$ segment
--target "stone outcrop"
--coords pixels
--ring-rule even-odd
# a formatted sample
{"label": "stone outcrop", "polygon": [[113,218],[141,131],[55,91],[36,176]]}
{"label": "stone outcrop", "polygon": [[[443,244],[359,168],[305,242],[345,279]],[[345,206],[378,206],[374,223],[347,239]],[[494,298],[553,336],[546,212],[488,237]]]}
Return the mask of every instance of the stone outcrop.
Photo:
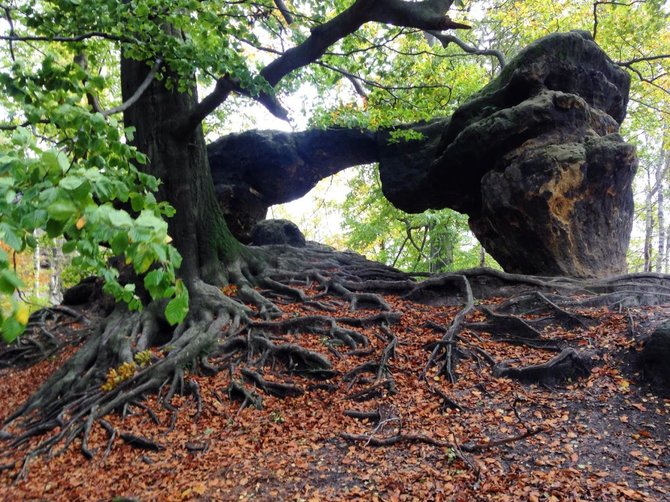
{"label": "stone outcrop", "polygon": [[420,176],[416,173],[417,160],[415,154],[405,163],[401,144],[389,162],[380,161],[380,172],[385,194],[394,205],[409,212],[430,208],[449,207],[468,214],[471,228],[487,250],[508,272],[585,277],[612,275],[626,271],[625,256],[633,219],[632,180],[637,166],[634,148],[624,142],[617,132],[625,114],[629,85],[629,75],[611,62],[586,32],[551,35],[537,41],[519,54],[506,68],[500,76],[457,110],[444,128],[438,145],[433,137],[423,143],[423,151],[435,158]]}
{"label": "stone outcrop", "polygon": [[259,246],[268,245],[287,245],[295,247],[306,247],[306,241],[304,236],[296,224],[288,220],[280,219],[269,219],[258,222],[251,231],[251,244]]}
{"label": "stone outcrop", "polygon": [[632,181],[637,163],[634,149],[618,135],[619,126],[625,117],[630,79],[627,73],[612,62],[585,31],[550,35],[530,45],[508,64],[501,74],[457,110],[452,117],[404,126],[422,132],[422,140],[389,142],[390,131],[368,131],[337,129],[291,133],[256,131],[224,137],[208,147],[213,175],[222,204],[236,220],[230,224],[237,236],[248,241],[249,230],[271,204],[292,200],[304,194],[323,178],[352,165],[378,161],[384,194],[395,206],[409,212],[448,207],[469,215],[470,227],[490,254],[509,272],[584,277],[612,275],[626,271],[625,255],[633,219]]}
{"label": "stone outcrop", "polygon": [[341,128],[332,128],[324,130],[310,130],[296,133],[256,130],[225,136],[208,145],[208,155],[217,196],[232,232],[243,242],[248,243],[251,238],[251,232],[255,224],[265,218],[268,207],[300,198],[313,188],[322,179],[338,172],[347,167],[376,162],[376,144],[375,133]]}

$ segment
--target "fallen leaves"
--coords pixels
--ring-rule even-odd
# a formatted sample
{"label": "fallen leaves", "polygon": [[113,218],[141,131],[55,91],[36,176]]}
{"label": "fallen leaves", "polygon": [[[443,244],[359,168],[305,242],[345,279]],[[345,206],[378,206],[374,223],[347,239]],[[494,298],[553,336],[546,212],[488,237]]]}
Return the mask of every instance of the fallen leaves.
{"label": "fallen leaves", "polygon": [[[447,326],[461,308],[418,306],[391,296],[384,299],[401,315],[400,323],[389,328],[398,339],[395,357],[388,364],[396,390],[357,404],[345,398],[369,387],[369,383],[332,380],[333,389],[314,388],[292,399],[264,396],[264,410],[242,409],[225,394],[231,375],[225,371],[208,378],[190,375],[200,386],[204,408],[197,423],[194,396],[176,396],[171,403],[181,409],[170,432],[171,413],[159,406],[154,395],[144,401],[155,413],[160,423],[158,427],[140,407],[131,406],[127,418],[112,414],[107,418],[117,430],[165,448],[139,449],[117,440],[107,458],[101,458],[109,437],[102,427],[94,425],[88,445],[99,452],[94,461],[85,461],[76,447],[53,459],[37,458],[30,463],[29,479],[11,485],[11,468],[0,472],[0,499],[109,499],[120,496],[165,500],[281,500],[487,500],[666,500],[670,483],[667,436],[670,402],[641,392],[635,381],[608,352],[613,348],[628,349],[626,316],[594,308],[587,313],[599,322],[587,329],[550,332],[550,336],[597,349],[603,355],[589,377],[552,389],[494,377],[484,359],[475,356],[474,346],[480,347],[497,360],[513,360],[520,365],[536,364],[548,359],[545,351],[496,341],[490,334],[461,331],[458,343],[464,354],[458,362],[456,383],[429,372],[429,386],[418,378],[430,354],[424,345],[435,338],[435,331],[424,327],[428,320]],[[296,331],[282,336],[276,343],[297,343],[328,356],[334,347],[342,357],[331,357],[335,370],[342,374],[382,353],[385,347],[378,325],[361,328],[371,341],[367,353],[348,355],[345,350],[313,334]],[[20,399],[37,386],[74,347],[66,346],[64,355],[24,370],[1,370],[0,393],[4,413],[20,404]],[[366,438],[411,437],[415,435],[432,441],[399,441],[393,446],[375,448]],[[480,480],[452,448],[452,444],[483,446],[478,451],[464,452],[479,472]],[[357,409],[376,413],[388,422],[378,429],[380,420],[360,420],[344,414],[355,405]],[[312,313],[299,304],[282,305],[286,319]],[[345,304],[333,315],[364,317],[377,313],[369,310],[349,312]],[[266,380],[286,384],[286,376],[269,368],[263,375]],[[341,440],[340,433],[363,436],[367,440],[354,445]],[[507,444],[500,440],[523,435],[529,427],[541,432]],[[291,377],[307,390],[313,381]],[[441,395],[458,404],[459,408],[449,407]],[[476,311],[466,322],[481,322]],[[231,287],[224,294],[235,295]]]}

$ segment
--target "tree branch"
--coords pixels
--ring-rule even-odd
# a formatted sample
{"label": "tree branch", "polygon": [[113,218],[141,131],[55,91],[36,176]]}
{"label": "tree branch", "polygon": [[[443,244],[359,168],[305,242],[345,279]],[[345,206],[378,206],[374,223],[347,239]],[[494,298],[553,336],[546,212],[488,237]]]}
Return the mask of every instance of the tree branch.
{"label": "tree branch", "polygon": [[17,129],[21,127],[28,127],[37,124],[47,124],[51,121],[44,119],[42,119],[36,122],[26,121],[20,124],[10,125],[6,124],[0,125],[0,130],[5,131],[12,131]]}
{"label": "tree branch", "polygon": [[501,70],[505,67],[506,63],[504,55],[500,51],[493,49],[480,49],[469,45],[459,38],[453,35],[444,34],[433,31],[428,31],[428,33],[440,41],[443,47],[446,48],[451,43],[458,45],[465,53],[476,55],[485,55],[494,57],[498,60]]}
{"label": "tree branch", "polygon": [[228,74],[217,80],[214,91],[213,91],[201,101],[196,106],[185,120],[174,128],[177,135],[186,134],[193,130],[211,113],[227,99],[231,92],[238,88],[239,84]]}
{"label": "tree branch", "polygon": [[[330,20],[312,29],[311,35],[301,44],[289,49],[262,70],[260,75],[274,88],[286,75],[299,68],[309,65],[322,56],[328,48],[344,37],[353,33],[367,22],[377,22],[399,26],[413,27],[426,30],[469,29],[469,26],[452,21],[446,14],[453,0],[425,0],[421,2],[409,2],[401,0],[357,0],[351,6]],[[192,130],[208,115],[228,98],[231,91],[236,90],[235,84],[229,75],[218,80],[215,90],[201,101],[182,125],[177,128],[180,132]]]}
{"label": "tree branch", "polygon": [[670,59],[670,54],[663,54],[659,55],[649,56],[644,57],[634,58],[627,61],[619,61],[615,63],[621,66],[628,67],[633,64],[641,62],[646,62],[653,61],[661,59]]}
{"label": "tree branch", "polygon": [[108,110],[102,111],[101,112],[103,116],[108,116],[125,111],[138,101],[154,79],[159,70],[162,65],[162,60],[157,57],[151,69],[143,81],[138,87],[133,95],[128,100],[121,104]]}
{"label": "tree branch", "polygon": [[293,17],[290,12],[283,0],[274,0],[275,5],[282,15],[284,19],[288,25],[291,25],[294,21]]}
{"label": "tree branch", "polygon": [[[15,36],[15,30],[10,8],[6,6],[2,7],[5,12],[5,17],[9,25],[10,29],[10,37]],[[13,42],[11,39],[9,42],[10,56],[12,61],[16,61],[14,49]]]}
{"label": "tree branch", "polygon": [[65,42],[72,43],[81,41],[92,38],[100,38],[115,41],[134,43],[139,43],[139,41],[133,38],[113,35],[102,32],[90,32],[72,37],[58,36],[45,36],[23,35],[0,35],[0,40],[14,42],[14,41],[23,42],[32,42],[36,41],[53,42]]}
{"label": "tree branch", "polygon": [[624,66],[637,75],[640,80],[641,81],[656,88],[669,95],[670,95],[670,90],[667,89],[656,83],[652,80],[647,78],[636,68],[630,64],[621,64],[621,66]]}

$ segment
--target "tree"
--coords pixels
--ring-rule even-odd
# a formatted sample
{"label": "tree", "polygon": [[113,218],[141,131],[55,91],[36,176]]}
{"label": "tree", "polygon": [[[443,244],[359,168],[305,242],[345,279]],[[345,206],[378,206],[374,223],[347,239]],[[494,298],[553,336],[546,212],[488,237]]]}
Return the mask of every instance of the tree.
{"label": "tree", "polygon": [[[82,449],[87,455],[86,439],[94,420],[168,383],[165,406],[181,386],[186,365],[210,369],[206,355],[212,351],[256,353],[287,366],[292,372],[321,377],[332,375],[329,361],[319,355],[294,344],[276,345],[267,335],[240,332],[249,325],[258,330],[300,326],[354,347],[366,340],[322,317],[268,323],[280,310],[256,286],[306,302],[305,293],[284,283],[296,278],[313,280],[324,290],[337,292],[355,306],[361,303],[390,308],[374,291],[394,280],[395,287],[414,288],[403,273],[347,255],[334,256],[321,249],[257,249],[243,246],[233,237],[218,205],[208,163],[202,124],[236,94],[258,101],[277,117],[288,118],[279,98],[306,82],[326,87],[344,78],[361,95],[365,85],[380,91],[364,98],[368,104],[341,114],[355,125],[380,127],[401,119],[408,121],[432,118],[436,105],[411,113],[387,105],[408,101],[406,93],[416,91],[424,104],[434,100],[441,106],[450,92],[428,61],[420,68],[429,83],[416,89],[377,83],[377,79],[405,79],[412,71],[403,53],[391,58],[384,50],[390,41],[407,35],[416,44],[425,44],[426,30],[453,51],[456,42],[443,36],[446,29],[467,27],[446,17],[452,1],[357,0],[353,2],[294,2],[291,13],[281,3],[180,0],[125,1],[27,0],[4,5],[8,66],[0,78],[6,99],[5,143],[12,148],[0,159],[0,238],[16,251],[35,246],[33,231],[43,227],[51,237],[65,237],[64,252],[78,251],[78,261],[103,273],[107,291],[130,306],[117,305],[96,334],[8,421],[14,422],[36,411],[39,420],[20,422],[26,429],[12,441],[17,446],[38,433],[61,426],[37,451],[44,451],[60,441],[83,436]],[[3,335],[10,340],[18,334],[27,317],[17,304],[2,320]],[[19,285],[5,254],[0,253],[0,291],[11,294]],[[276,388],[257,374],[249,376],[259,387],[286,394],[296,391],[289,387]],[[228,391],[254,403],[257,397],[237,383]],[[157,359],[146,351],[157,344],[169,349],[164,357]],[[120,272],[106,265],[109,254],[120,256]],[[356,271],[339,274],[336,268],[349,264]],[[123,124],[114,118],[123,112]],[[133,266],[129,274],[122,263]]]}
{"label": "tree", "polygon": [[[99,333],[11,418],[38,410],[48,424],[54,399],[73,416],[54,439],[85,431],[84,415],[91,421],[172,378],[171,397],[187,363],[196,361],[216,342],[221,330],[233,333],[251,311],[242,302],[255,304],[266,317],[278,309],[253,288],[261,284],[300,296],[300,292],[281,286],[264,274],[271,258],[266,252],[245,248],[232,236],[218,206],[208,166],[202,122],[234,93],[253,97],[278,116],[287,117],[276,96],[277,88],[291,89],[295,73],[367,23],[425,30],[467,28],[446,16],[451,0],[432,0],[416,3],[393,0],[360,0],[331,7],[318,2],[299,3],[293,16],[269,2],[131,1],[127,2],[58,0],[16,2],[3,7],[10,33],[1,37],[7,42],[9,66],[0,80],[8,97],[5,130],[13,131],[9,140],[13,151],[2,158],[2,240],[17,251],[36,246],[31,232],[44,227],[51,237],[65,236],[65,252],[78,251],[82,264],[93,265],[106,276],[106,290],[135,309],[148,302],[142,312],[133,313],[118,305]],[[119,385],[118,373],[109,372],[104,394],[82,404],[76,394],[97,389],[102,375],[110,368],[132,367],[134,356],[157,343],[165,320],[178,326],[172,333],[172,349],[164,360],[132,378],[134,385]],[[277,50],[262,47],[263,38],[276,33],[294,44],[289,50],[274,54],[269,63],[257,65],[243,47],[247,44],[273,54]],[[107,268],[102,243],[144,277],[142,282],[120,281],[118,271]],[[10,341],[17,336],[28,317],[18,304],[2,321],[3,336]],[[0,256],[2,291],[9,294],[20,286],[4,252]],[[298,348],[292,356],[314,371],[329,364]],[[122,104],[104,107],[120,86]],[[198,83],[213,87],[203,99],[198,99]],[[237,300],[225,295],[220,288],[233,285]],[[380,39],[389,35],[387,29],[378,28]],[[113,116],[123,112],[123,126]],[[109,65],[115,60],[120,63],[120,71]],[[125,204],[125,210],[113,204],[115,200]],[[169,228],[160,217],[169,216]],[[290,32],[285,24],[295,22]]]}
{"label": "tree", "polygon": [[391,205],[383,195],[381,185],[377,173],[368,167],[360,170],[348,183],[348,193],[342,205],[343,220],[346,246],[375,260],[411,273],[428,274],[466,269],[477,265],[479,258],[479,250],[471,238],[465,244],[469,245],[469,251],[465,251],[460,247],[468,237],[466,216],[451,210],[432,211],[416,214],[405,213]]}

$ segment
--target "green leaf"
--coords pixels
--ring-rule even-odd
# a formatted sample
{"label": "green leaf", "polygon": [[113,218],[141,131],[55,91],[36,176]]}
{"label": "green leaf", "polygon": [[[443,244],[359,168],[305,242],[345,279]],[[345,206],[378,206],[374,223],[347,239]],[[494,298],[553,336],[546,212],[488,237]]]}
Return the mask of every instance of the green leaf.
{"label": "green leaf", "polygon": [[32,230],[40,228],[44,226],[48,219],[48,214],[46,210],[40,209],[31,212],[24,216],[21,220],[21,226],[27,230]]}
{"label": "green leaf", "polygon": [[59,199],[54,202],[47,208],[47,212],[50,218],[60,221],[66,221],[77,213],[77,208],[74,203],[68,200]]}
{"label": "green leaf", "polygon": [[154,288],[160,284],[164,275],[163,270],[157,269],[150,272],[145,276],[144,280],[144,284],[147,289]]}
{"label": "green leaf", "polygon": [[177,281],[176,296],[166,305],[165,314],[167,320],[171,325],[175,325],[183,321],[188,313],[189,296],[187,290],[181,281]]}
{"label": "green leaf", "polygon": [[24,330],[26,328],[13,317],[9,317],[3,321],[0,331],[3,339],[6,343],[10,343],[14,341]]}
{"label": "green leaf", "polygon": [[16,233],[16,230],[6,223],[0,223],[0,240],[13,249],[17,251],[22,251],[24,246],[22,238]]}
{"label": "green leaf", "polygon": [[20,146],[24,146],[30,144],[32,137],[31,132],[27,129],[23,127],[18,127],[12,135],[12,141],[15,145]]}
{"label": "green leaf", "polygon": [[85,178],[78,176],[73,176],[69,175],[71,176],[67,176],[60,180],[59,186],[69,191],[73,191],[80,187],[83,183],[87,182]]}
{"label": "green leaf", "polygon": [[63,244],[62,249],[63,253],[67,254],[72,252],[76,249],[77,243],[76,241],[68,241]]}
{"label": "green leaf", "polygon": [[138,212],[144,209],[144,203],[145,205],[144,199],[140,194],[136,193],[130,193],[130,199],[132,210]]}
{"label": "green leaf", "polygon": [[62,235],[64,227],[65,227],[66,221],[61,221],[54,219],[48,219],[46,226],[47,235],[52,238],[58,237]]}
{"label": "green leaf", "polygon": [[129,243],[128,234],[124,232],[119,232],[111,239],[110,243],[112,250],[115,255],[120,255],[124,253],[128,247]]}
{"label": "green leaf", "polygon": [[0,272],[0,292],[10,295],[14,293],[15,290],[23,286],[21,281],[10,269],[5,269]]}
{"label": "green leaf", "polygon": [[109,211],[107,215],[109,220],[110,224],[116,227],[121,227],[125,228],[129,227],[133,225],[133,221],[129,214],[122,210],[116,210],[114,209]]}
{"label": "green leaf", "polygon": [[48,150],[42,154],[41,159],[46,168],[48,172],[54,171],[64,173],[69,169],[70,165],[69,161],[67,157],[63,152],[54,150]]}
{"label": "green leaf", "polygon": [[141,212],[140,216],[137,219],[137,224],[148,227],[158,231],[163,230],[167,230],[167,223],[163,220],[161,218],[157,217],[150,211],[145,210]]}

